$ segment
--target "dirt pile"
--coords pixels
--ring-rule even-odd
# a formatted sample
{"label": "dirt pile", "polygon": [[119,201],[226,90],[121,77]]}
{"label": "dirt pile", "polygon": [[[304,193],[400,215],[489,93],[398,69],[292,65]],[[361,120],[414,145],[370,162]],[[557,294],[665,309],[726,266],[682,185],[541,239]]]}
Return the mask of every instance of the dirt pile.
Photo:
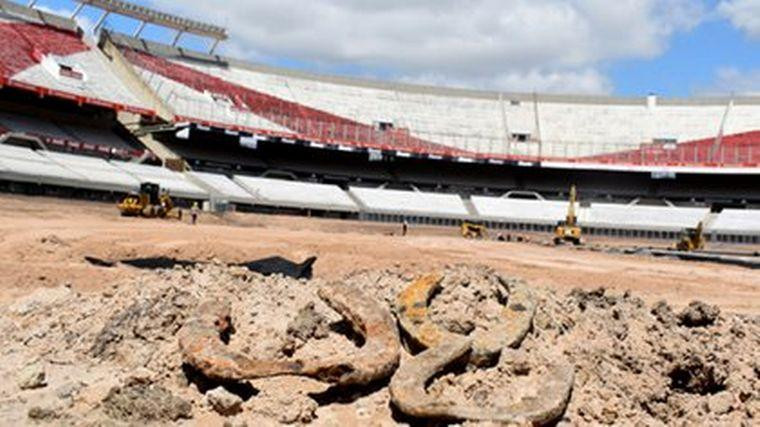
{"label": "dirt pile", "polygon": [[[334,390],[324,383],[301,377],[266,378],[242,383],[218,383],[200,377],[182,363],[176,334],[203,298],[223,296],[230,300],[234,333],[229,336],[229,349],[251,357],[282,360],[348,357],[359,350],[346,322],[316,295],[323,280],[298,280],[275,275],[267,277],[241,268],[212,264],[142,272],[138,276],[112,284],[99,293],[79,294],[66,287],[38,291],[0,307],[0,404],[0,418],[11,424],[27,424],[30,419],[78,424],[152,421],[220,425],[290,423],[391,425],[410,421],[392,409],[386,383],[348,390]],[[480,368],[461,366],[435,380],[427,391],[436,397],[468,402],[485,408],[503,406],[537,391],[549,362],[563,357],[575,366],[575,387],[562,423],[669,423],[756,424],[760,416],[760,318],[723,313],[712,307],[694,303],[678,314],[665,303],[649,306],[634,295],[580,290],[564,295],[541,289],[533,289],[539,301],[532,329],[519,348],[503,350],[494,367]],[[430,300],[430,316],[436,324],[458,335],[473,334],[492,328],[516,281],[485,267],[451,266],[442,271],[441,290]],[[344,279],[394,309],[397,295],[420,273],[395,269],[357,272]],[[27,365],[44,369],[46,381],[37,388],[20,390],[17,375]],[[405,352],[402,363],[413,356]]]}

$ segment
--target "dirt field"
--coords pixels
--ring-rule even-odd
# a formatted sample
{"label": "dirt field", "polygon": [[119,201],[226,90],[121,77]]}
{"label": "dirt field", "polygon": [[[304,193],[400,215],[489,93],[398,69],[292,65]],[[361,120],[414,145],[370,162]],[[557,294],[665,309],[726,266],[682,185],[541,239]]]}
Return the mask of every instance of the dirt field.
{"label": "dirt field", "polygon": [[[316,255],[315,276],[330,279],[338,278],[357,269],[403,268],[417,274],[434,271],[448,264],[475,263],[487,265],[513,277],[520,277],[534,285],[568,292],[574,288],[592,289],[602,287],[623,291],[630,290],[650,302],[662,299],[679,308],[695,299],[718,305],[724,310],[747,313],[760,313],[760,273],[740,267],[581,251],[569,247],[555,248],[534,244],[470,241],[459,238],[456,229],[412,227],[409,237],[400,238],[398,227],[381,224],[247,214],[231,214],[222,219],[204,215],[197,226],[167,221],[149,221],[118,217],[113,205],[52,199],[0,196],[0,301],[18,297],[40,287],[53,287],[68,283],[78,291],[98,291],[113,280],[129,276],[133,272],[127,267],[104,270],[90,265],[83,260],[86,255],[115,259],[165,255],[183,259],[240,262],[276,255],[296,260]],[[667,242],[634,242],[645,246]],[[599,243],[632,244],[598,239]]]}
{"label": "dirt field", "polygon": [[[440,425],[452,420],[469,426],[483,420],[582,425],[758,425],[760,405],[760,273],[745,268],[549,246],[540,242],[549,236],[532,235],[530,244],[464,240],[456,229],[412,227],[410,235],[401,237],[393,225],[249,214],[203,215],[198,226],[172,221],[119,218],[114,205],[39,198],[0,196],[0,419],[4,425],[193,425],[232,426],[285,424],[340,425]],[[234,265],[276,255],[297,261],[316,256],[313,279],[265,276]],[[144,271],[118,262],[111,266],[93,266],[85,257],[109,261],[162,256],[198,263]],[[428,382],[415,377],[428,369],[419,360],[453,362]],[[411,284],[432,272],[430,293],[408,292]],[[591,240],[597,247],[631,245],[627,241]],[[411,320],[427,302],[422,320]],[[751,250],[758,248],[722,246],[726,250]],[[664,242],[632,242],[646,247]],[[428,398],[434,403],[415,411]]]}

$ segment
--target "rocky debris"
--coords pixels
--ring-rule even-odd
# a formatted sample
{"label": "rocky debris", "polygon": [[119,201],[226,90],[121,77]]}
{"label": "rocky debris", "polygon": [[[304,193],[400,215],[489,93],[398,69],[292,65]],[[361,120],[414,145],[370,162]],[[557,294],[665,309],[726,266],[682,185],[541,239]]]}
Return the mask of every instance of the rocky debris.
{"label": "rocky debris", "polygon": [[174,335],[183,325],[188,309],[196,304],[196,299],[187,292],[172,286],[164,292],[147,299],[138,300],[122,311],[117,313],[111,317],[96,338],[90,352],[93,357],[108,357],[113,355],[116,350],[115,348],[121,341],[129,339],[136,339],[148,341],[162,340],[166,335]]}
{"label": "rocky debris", "polygon": [[714,358],[709,356],[705,357],[698,354],[690,354],[683,357],[683,360],[675,363],[669,370],[668,375],[671,381],[670,386],[673,389],[680,390],[690,393],[704,395],[717,393],[725,388],[725,384],[728,374],[725,367],[715,362],[704,360],[707,358],[712,359]]}
{"label": "rocky debris", "polygon": [[607,309],[613,306],[617,303],[617,299],[613,297],[605,295],[607,290],[604,288],[599,288],[589,291],[578,288],[572,290],[569,296],[574,300],[581,311],[585,311],[587,308],[592,307],[598,309]]}
{"label": "rocky debris", "polygon": [[42,364],[34,363],[23,368],[17,377],[17,384],[20,389],[25,390],[40,388],[46,386],[46,373]]}
{"label": "rocky debris", "polygon": [[[0,414],[7,424],[31,423],[30,407],[38,406],[32,415],[51,418],[53,423],[84,419],[97,423],[172,423],[170,414],[192,415],[194,420],[178,417],[177,425],[210,419],[222,422],[204,394],[221,385],[244,400],[239,413],[225,418],[232,424],[314,423],[319,424],[394,425],[401,420],[385,383],[328,391],[329,385],[306,378],[285,376],[240,383],[249,388],[246,396],[226,384],[211,381],[204,385],[190,376],[178,350],[178,330],[204,298],[220,295],[228,296],[235,332],[225,346],[239,354],[270,360],[355,360],[363,347],[346,329],[341,315],[316,294],[326,283],[319,278],[308,281],[274,275],[266,277],[242,268],[209,263],[190,267],[177,266],[167,270],[135,271],[134,276],[106,284],[108,299],[101,292],[77,293],[63,287],[39,290],[0,307],[0,364],[8,381],[0,381]],[[575,385],[560,424],[721,425],[751,425],[760,415],[760,316],[720,313],[708,327],[686,327],[667,304],[647,305],[630,294],[597,289],[566,294],[529,286],[536,299],[534,323],[518,348],[503,350],[493,367],[456,366],[428,386],[427,393],[486,409],[536,395],[551,362],[563,357],[575,366]],[[343,282],[356,287],[388,309],[409,283],[427,272],[411,267],[399,267],[348,274]],[[483,286],[486,298],[504,307],[492,289],[502,281],[507,282],[506,302],[511,298],[514,280],[484,267],[458,265],[441,268],[442,283],[458,283],[456,299],[469,299],[477,305],[483,294],[467,288]],[[311,338],[289,356],[280,350],[290,337],[287,328],[298,323],[299,309],[311,304],[329,326],[326,338]],[[48,388],[20,393],[14,374],[31,361],[45,360],[50,375]],[[436,320],[458,329],[453,320],[467,320],[440,303]],[[156,408],[157,403],[172,401],[166,394],[187,403],[174,403],[174,410]],[[490,327],[486,318],[474,319],[470,338],[480,328]],[[163,397],[150,395],[150,388],[161,388]],[[401,367],[412,356],[401,350]],[[442,289],[431,301],[448,296]],[[96,347],[103,349],[96,358],[90,350]],[[164,418],[139,419],[155,413]],[[30,402],[32,394],[43,400]]]}
{"label": "rocky debris", "polygon": [[712,325],[716,321],[720,314],[720,309],[716,306],[711,306],[699,301],[692,301],[678,316],[679,323],[683,326],[690,327],[704,327]]}
{"label": "rocky debris", "polygon": [[676,324],[677,318],[671,307],[664,301],[660,301],[655,304],[650,313],[660,322],[668,326],[672,326]]}
{"label": "rocky debris", "polygon": [[328,337],[329,331],[329,327],[327,319],[322,315],[316,311],[315,302],[309,302],[299,310],[295,318],[288,324],[286,332],[291,337],[305,342],[311,339],[323,339]]}
{"label": "rocky debris", "polygon": [[319,407],[318,403],[307,395],[297,391],[280,388],[263,389],[260,394],[250,401],[250,409],[252,413],[262,416],[279,423],[286,424],[296,424],[294,423],[306,424],[310,423],[316,419],[316,412]]}
{"label": "rocky debris", "polygon": [[27,415],[29,419],[39,422],[45,422],[49,423],[59,419],[63,417],[61,413],[57,409],[39,406],[34,406],[28,410]]}
{"label": "rocky debris", "polygon": [[190,403],[173,395],[170,391],[160,385],[142,384],[133,384],[124,386],[112,388],[103,401],[103,407],[105,414],[116,420],[132,422],[159,422],[174,421],[192,418],[192,407]]}
{"label": "rocky debris", "polygon": [[722,391],[710,397],[707,402],[708,411],[717,415],[721,415],[729,413],[732,409],[734,402],[734,396],[730,392],[726,391]]}
{"label": "rocky debris", "polygon": [[452,333],[463,335],[467,335],[478,330],[489,330],[499,323],[503,305],[509,294],[510,281],[502,277],[490,269],[471,270],[459,266],[455,266],[444,271],[439,285],[440,291],[432,297],[429,306],[429,315],[432,321]]}
{"label": "rocky debris", "polygon": [[206,399],[213,409],[220,414],[226,416],[233,415],[241,411],[241,406],[243,402],[242,398],[228,391],[223,387],[220,386],[206,393]]}

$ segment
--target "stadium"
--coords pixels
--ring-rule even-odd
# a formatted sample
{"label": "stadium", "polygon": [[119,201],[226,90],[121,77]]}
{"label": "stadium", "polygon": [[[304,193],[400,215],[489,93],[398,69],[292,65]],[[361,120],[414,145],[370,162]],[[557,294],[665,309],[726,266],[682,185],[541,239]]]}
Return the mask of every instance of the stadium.
{"label": "stadium", "polygon": [[[96,36],[84,31],[74,18],[0,0],[0,210],[8,221],[0,240],[9,260],[0,267],[7,279],[0,301],[10,315],[0,319],[0,332],[33,344],[0,355],[7,385],[0,388],[0,415],[12,424],[92,421],[82,408],[101,408],[107,417],[127,422],[185,422],[215,425],[230,422],[415,425],[425,419],[557,423],[691,422],[752,423],[760,416],[757,315],[760,283],[751,269],[760,266],[760,96],[666,98],[528,93],[446,88],[298,71],[253,63],[214,52],[229,36],[224,28],[116,0],[78,2],[143,22],[136,34],[124,34],[97,25]],[[187,387],[178,393],[162,371],[178,374],[176,343],[154,336],[188,317],[175,283],[185,283],[195,297],[222,283],[269,280],[221,268],[271,254],[295,259],[317,254],[316,281],[353,277],[374,290],[372,296],[391,302],[386,293],[431,270],[445,271],[442,283],[454,283],[461,275],[477,276],[477,286],[492,286],[472,264],[483,265],[542,286],[528,345],[530,365],[549,337],[534,331],[564,327],[579,340],[594,340],[593,327],[612,328],[621,315],[631,322],[632,340],[659,327],[646,306],[660,299],[679,309],[697,298],[715,304],[723,310],[715,335],[735,333],[736,361],[726,353],[731,344],[709,342],[688,362],[663,374],[674,394],[653,410],[651,401],[628,407],[623,386],[612,392],[620,402],[614,416],[584,403],[605,401],[605,385],[586,386],[594,364],[580,356],[586,350],[569,344],[557,344],[575,358],[575,385],[562,393],[567,372],[548,364],[535,370],[557,375],[530,405],[561,405],[561,411],[534,408],[518,416],[520,405],[461,411],[422,403],[408,404],[397,376],[416,375],[405,353],[394,378],[353,393],[360,398],[343,398],[341,386],[366,386],[361,380],[337,380],[338,392],[300,383],[253,383],[260,395],[230,386],[232,378],[196,367],[242,401],[224,409],[222,399]],[[103,327],[114,357],[97,363],[61,362],[70,377],[83,376],[76,390],[90,390],[61,407],[39,387],[40,407],[33,413],[18,397],[15,378],[25,357],[43,360],[52,385],[64,387],[43,347],[61,346],[57,358],[85,344],[47,331],[43,312],[66,313],[88,320],[79,321],[83,341]],[[167,221],[119,217],[115,204],[143,190],[145,183],[157,184],[194,222],[199,208],[201,225],[196,230]],[[121,394],[138,387],[150,402],[158,384],[193,402],[208,399],[208,404],[179,410],[176,418],[126,395],[104,397],[81,384],[121,387]],[[268,281],[270,298],[290,298],[292,315],[317,294],[301,295],[298,281],[274,275],[283,283]],[[698,262],[682,260],[668,248],[690,229],[699,228],[710,251],[695,252]],[[577,226],[590,246],[557,248],[550,241],[558,224]],[[118,262],[129,258],[174,259],[166,271],[136,272]],[[145,23],[177,30],[177,39],[161,43],[139,38]],[[680,339],[706,339],[707,333],[677,331],[688,327],[688,320],[668,329],[659,338],[677,346]],[[728,380],[715,373],[707,354],[719,354],[744,375]],[[212,48],[205,52],[178,46],[183,33],[210,39]],[[426,392],[444,400],[446,381],[461,388],[469,403],[466,380],[439,379]],[[352,305],[320,288],[317,311]],[[240,297],[233,303],[233,315],[247,303],[267,311],[267,295]],[[592,307],[567,315],[562,296],[578,285],[585,290],[567,299]],[[636,358],[656,366],[658,351],[636,341]],[[465,240],[458,235],[467,223],[493,238]],[[121,316],[110,311],[152,297],[148,306]],[[674,409],[688,395],[706,402],[698,408]],[[422,304],[443,312],[430,289]],[[727,411],[711,409],[718,398],[733,399]],[[355,269],[393,270],[390,279]],[[294,398],[292,418],[282,409],[282,400]],[[151,281],[165,280],[175,287],[152,290]],[[625,377],[638,394],[648,385]],[[269,314],[273,326],[293,318]],[[398,313],[403,337],[414,337]],[[305,349],[321,355],[322,348],[305,341]],[[632,289],[644,299],[631,302],[626,291]],[[28,328],[42,328],[24,339]],[[572,329],[566,321],[589,329]],[[253,372],[246,379],[267,377]]]}

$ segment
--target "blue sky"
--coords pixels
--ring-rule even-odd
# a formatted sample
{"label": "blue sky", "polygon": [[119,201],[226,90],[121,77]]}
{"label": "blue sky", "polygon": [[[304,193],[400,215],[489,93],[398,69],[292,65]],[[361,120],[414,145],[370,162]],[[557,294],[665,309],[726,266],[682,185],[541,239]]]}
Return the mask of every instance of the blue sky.
{"label": "blue sky", "polygon": [[[460,0],[256,0],[205,0],[203,4],[168,0],[143,0],[136,3],[225,26],[230,29],[231,39],[222,46],[222,53],[243,59],[311,71],[430,84],[528,92],[533,90],[570,93],[597,93],[637,96],[652,92],[666,96],[684,96],[731,93],[760,95],[760,0],[471,0],[465,11]],[[133,20],[112,16],[106,22],[109,29],[131,33],[137,25]],[[41,0],[37,4],[55,11],[71,11],[76,4],[69,0]],[[149,27],[142,36],[161,41],[171,40],[172,33]],[[82,14],[84,26],[97,20],[98,11],[87,6]],[[203,42],[186,36],[183,45],[202,47]]]}

